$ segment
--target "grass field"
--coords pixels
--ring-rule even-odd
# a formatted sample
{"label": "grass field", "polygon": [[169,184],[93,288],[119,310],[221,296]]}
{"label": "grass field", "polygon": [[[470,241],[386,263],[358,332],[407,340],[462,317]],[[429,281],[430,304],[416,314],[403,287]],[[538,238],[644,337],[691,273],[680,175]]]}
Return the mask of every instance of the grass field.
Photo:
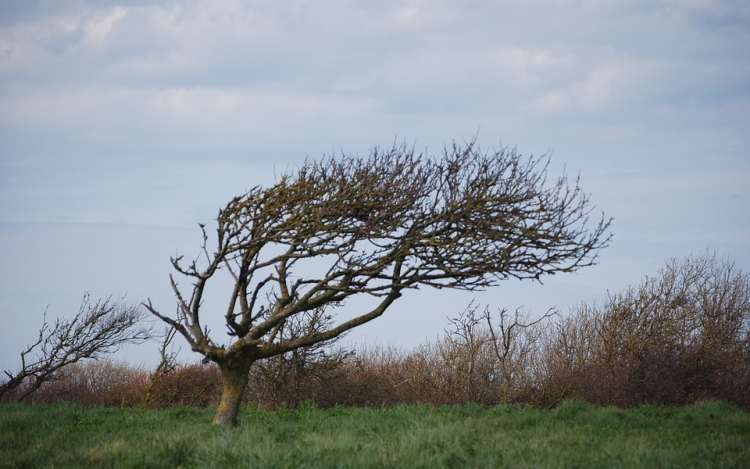
{"label": "grass field", "polygon": [[267,411],[243,408],[238,429],[224,429],[210,425],[213,409],[181,408],[166,410],[146,410],[139,408],[88,408],[69,404],[43,405],[0,404],[0,468],[65,468],[110,467],[116,468],[359,467],[531,467],[682,468],[689,467],[750,468],[750,414],[720,402],[706,402],[685,408],[641,407],[629,410],[597,407],[568,401],[552,411],[504,406],[487,409],[476,406],[446,407],[406,406],[389,409],[347,408]]}

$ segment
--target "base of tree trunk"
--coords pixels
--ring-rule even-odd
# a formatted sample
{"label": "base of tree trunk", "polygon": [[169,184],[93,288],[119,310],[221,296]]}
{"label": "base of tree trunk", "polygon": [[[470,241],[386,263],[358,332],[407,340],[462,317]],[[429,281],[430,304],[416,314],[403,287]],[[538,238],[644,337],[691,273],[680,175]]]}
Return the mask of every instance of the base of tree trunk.
{"label": "base of tree trunk", "polygon": [[249,376],[249,369],[253,362],[249,360],[238,363],[226,364],[219,364],[222,376],[223,384],[223,392],[212,424],[214,424],[226,427],[234,427],[238,425],[237,417]]}

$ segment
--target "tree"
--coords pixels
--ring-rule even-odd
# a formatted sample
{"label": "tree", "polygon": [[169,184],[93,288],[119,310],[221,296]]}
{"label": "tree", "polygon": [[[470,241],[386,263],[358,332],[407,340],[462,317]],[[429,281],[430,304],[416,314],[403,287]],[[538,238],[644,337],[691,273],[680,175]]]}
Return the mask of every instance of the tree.
{"label": "tree", "polygon": [[528,397],[529,391],[538,384],[538,362],[545,328],[558,313],[554,308],[535,319],[520,307],[511,314],[508,309],[498,309],[494,315],[488,305],[482,310],[473,300],[459,316],[449,319],[450,327],[442,338],[436,342],[420,348],[417,353],[419,366],[419,381],[435,391],[442,400],[436,403],[444,404],[472,402],[487,405],[515,402]]}
{"label": "tree", "polygon": [[17,399],[21,401],[40,388],[45,382],[57,379],[62,368],[85,359],[97,359],[103,355],[116,352],[122,345],[143,343],[152,337],[151,328],[140,324],[145,315],[140,305],[126,305],[111,298],[91,304],[89,295],[85,294],[77,314],[70,320],[56,319],[52,328],[47,321],[46,314],[36,342],[21,353],[21,370],[15,374],[5,371],[8,380],[0,386],[0,398],[10,394],[19,389]]}
{"label": "tree", "polygon": [[179,350],[175,351],[174,348],[170,348],[172,342],[176,335],[177,331],[171,327],[167,327],[164,332],[160,349],[159,351],[161,359],[155,370],[150,377],[148,386],[145,393],[144,402],[146,407],[153,407],[156,400],[156,392],[157,384],[160,379],[176,370],[178,366],[177,357]]}
{"label": "tree", "polygon": [[[609,219],[588,220],[593,208],[576,180],[571,185],[565,175],[547,185],[548,157],[523,157],[509,147],[485,153],[473,142],[446,147],[441,157],[425,157],[400,144],[386,150],[375,147],[367,158],[344,155],[306,162],[295,171],[287,171],[271,188],[256,187],[230,201],[218,214],[215,251],[209,252],[207,231],[202,223],[203,245],[201,257],[185,264],[182,256],[171,259],[175,271],[193,282],[188,296],[172,275],[170,281],[178,303],[176,317],[165,316],[148,301],[145,307],[184,336],[192,349],[220,366],[224,389],[213,423],[233,427],[251,367],[255,361],[330,340],[383,314],[405,291],[423,286],[469,290],[483,289],[509,278],[540,280],[542,276],[571,271],[594,264],[599,250],[607,245]],[[223,317],[232,341],[225,345],[217,343],[202,324],[202,307],[207,284],[224,268],[235,282]],[[327,311],[330,306],[340,305],[352,296],[370,296],[373,305],[360,312],[309,329],[308,335],[284,337],[281,333],[288,321],[312,311]]]}

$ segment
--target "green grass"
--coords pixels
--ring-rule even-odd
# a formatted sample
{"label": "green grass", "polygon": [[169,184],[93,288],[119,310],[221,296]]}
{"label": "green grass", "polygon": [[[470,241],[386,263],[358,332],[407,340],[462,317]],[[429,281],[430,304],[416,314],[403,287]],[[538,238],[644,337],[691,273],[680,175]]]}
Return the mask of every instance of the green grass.
{"label": "green grass", "polygon": [[75,468],[98,467],[126,468],[353,467],[359,468],[376,467],[529,467],[684,468],[689,467],[750,468],[750,414],[720,402],[706,402],[684,408],[641,407],[629,410],[597,407],[569,401],[554,410],[521,409],[503,406],[487,409],[476,406],[432,408],[424,406],[406,406],[389,409],[318,409],[310,406],[297,410],[266,411],[243,408],[238,429],[222,429],[210,424],[214,409],[185,408],[164,410],[89,408],[73,405],[0,405],[0,468]]}

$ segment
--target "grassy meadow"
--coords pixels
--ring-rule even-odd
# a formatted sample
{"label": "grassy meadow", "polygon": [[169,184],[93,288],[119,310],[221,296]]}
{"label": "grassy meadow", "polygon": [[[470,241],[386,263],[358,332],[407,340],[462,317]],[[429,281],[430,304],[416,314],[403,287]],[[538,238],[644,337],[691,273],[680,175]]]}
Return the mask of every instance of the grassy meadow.
{"label": "grassy meadow", "polygon": [[8,403],[0,404],[0,468],[76,468],[99,467],[126,468],[182,468],[391,467],[515,467],[685,468],[689,467],[750,468],[750,413],[718,401],[700,402],[692,406],[676,408],[643,406],[627,410],[569,401],[552,410],[500,406],[487,408],[478,406],[399,406],[392,408],[335,408],[324,410],[307,404],[296,410],[284,409],[273,411],[243,408],[238,429],[219,428],[210,423],[214,409],[189,407],[162,409],[86,407],[72,404],[25,404]]}

